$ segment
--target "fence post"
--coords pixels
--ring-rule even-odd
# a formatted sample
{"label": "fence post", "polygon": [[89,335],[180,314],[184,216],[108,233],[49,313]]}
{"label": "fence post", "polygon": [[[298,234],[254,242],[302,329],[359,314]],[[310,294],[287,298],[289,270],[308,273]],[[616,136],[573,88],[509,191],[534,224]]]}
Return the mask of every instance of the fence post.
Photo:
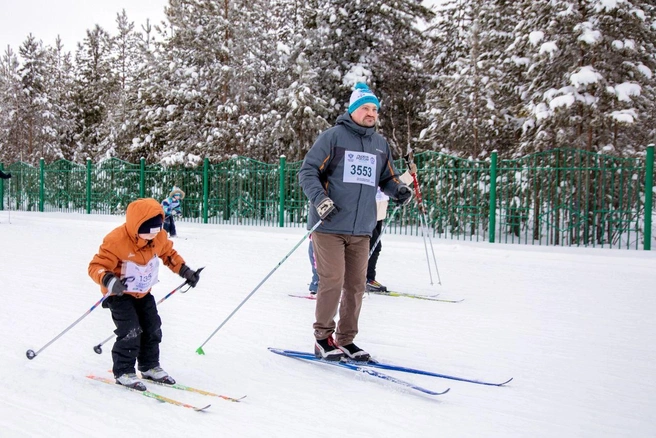
{"label": "fence post", "polygon": [[92,174],[92,163],[91,158],[87,158],[86,163],[86,210],[87,214],[91,214],[91,207],[92,185],[92,180],[91,182]]}
{"label": "fence post", "polygon": [[286,169],[286,156],[282,155],[281,154],[279,164],[279,226],[284,228],[285,208],[285,191]]}
{"label": "fence post", "polygon": [[44,210],[45,183],[45,166],[44,159],[40,157],[39,164],[40,175],[39,188],[39,212],[43,212]]}
{"label": "fence post", "polygon": [[141,156],[140,161],[140,193],[139,197],[144,199],[145,195],[145,158]]}
{"label": "fence post", "polygon": [[202,204],[203,223],[208,224],[209,199],[209,158],[205,158],[203,164],[203,206]]}
{"label": "fence post", "polygon": [[498,153],[494,150],[491,154],[490,171],[490,182],[489,209],[489,243],[495,243],[496,214],[496,191],[497,169],[497,157]]}
{"label": "fence post", "polygon": [[654,144],[650,144],[647,148],[646,161],[645,190],[644,213],[645,211],[644,226],[644,237],[643,250],[651,250],[651,244],[652,212],[653,186],[654,158]]}
{"label": "fence post", "polygon": [[[4,210],[4,179],[0,179],[0,210]],[[2,163],[0,163],[0,171],[4,172],[4,167]]]}

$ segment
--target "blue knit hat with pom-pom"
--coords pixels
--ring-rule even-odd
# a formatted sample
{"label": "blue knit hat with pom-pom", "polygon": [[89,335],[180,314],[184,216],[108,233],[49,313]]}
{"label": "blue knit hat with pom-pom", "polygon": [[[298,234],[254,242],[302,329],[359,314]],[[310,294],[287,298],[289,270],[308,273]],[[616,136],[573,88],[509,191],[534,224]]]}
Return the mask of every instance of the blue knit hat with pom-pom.
{"label": "blue knit hat with pom-pom", "polygon": [[351,95],[348,110],[349,114],[353,112],[363,105],[369,103],[375,104],[378,110],[380,107],[380,103],[378,99],[369,88],[366,84],[362,83],[357,83],[354,90]]}

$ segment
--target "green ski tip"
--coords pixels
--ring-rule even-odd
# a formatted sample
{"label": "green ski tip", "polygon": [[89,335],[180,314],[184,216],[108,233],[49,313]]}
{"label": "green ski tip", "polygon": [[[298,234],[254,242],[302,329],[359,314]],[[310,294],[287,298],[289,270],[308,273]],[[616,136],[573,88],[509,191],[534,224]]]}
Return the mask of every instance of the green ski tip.
{"label": "green ski tip", "polygon": [[197,354],[201,355],[205,355],[205,353],[202,348],[203,347],[199,347],[196,351]]}

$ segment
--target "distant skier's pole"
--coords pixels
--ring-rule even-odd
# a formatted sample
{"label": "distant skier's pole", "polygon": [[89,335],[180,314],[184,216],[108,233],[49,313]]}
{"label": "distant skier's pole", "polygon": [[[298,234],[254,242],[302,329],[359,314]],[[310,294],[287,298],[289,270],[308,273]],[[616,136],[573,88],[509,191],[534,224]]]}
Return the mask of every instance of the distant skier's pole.
{"label": "distant skier's pole", "polygon": [[38,354],[62,336],[77,324],[94,310],[98,306],[102,304],[111,294],[107,293],[97,302],[85,313],[73,323],[60,333],[54,338],[38,350],[36,352],[30,349],[26,353],[27,358],[30,360],[34,359]]}
{"label": "distant skier's pole", "polygon": [[209,341],[246,302],[287,259],[307,238],[309,235],[321,225],[322,221],[320,219],[291,250],[266,276],[246,297],[211,334],[201,345],[196,351],[200,356],[205,354],[202,347]]}
{"label": "distant skier's pole", "polygon": [[375,249],[378,245],[386,229],[397,211],[400,207],[398,204],[394,209],[392,213],[384,224],[384,225],[377,239],[371,249],[369,253],[369,258],[371,257]]}
{"label": "distant skier's pole", "polygon": [[[185,281],[158,301],[157,301],[156,305],[160,304],[167,299],[172,295],[179,290],[189,283]],[[114,337],[113,334],[98,344],[93,347],[94,352],[98,354],[102,354],[102,346]],[[196,272],[198,275],[205,267],[201,267]],[[190,289],[189,288],[180,292],[184,293]]]}
{"label": "distant skier's pole", "polygon": [[8,193],[9,191],[8,198],[8,223],[11,224],[11,202],[12,204],[11,195],[11,177],[8,182]]}
{"label": "distant skier's pole", "polygon": [[[421,192],[416,173],[410,173],[413,179],[417,203],[420,214],[420,221],[422,228],[422,233],[425,235],[424,240],[427,262],[429,266],[429,273],[431,285],[433,284],[429,258],[426,246],[426,236],[430,245],[435,267],[438,282],[441,286],[441,281],[438,268],[434,250],[431,238],[428,232],[428,221],[425,209],[422,200]],[[414,164],[414,159],[412,150],[408,144],[408,154],[406,158],[409,164]]]}

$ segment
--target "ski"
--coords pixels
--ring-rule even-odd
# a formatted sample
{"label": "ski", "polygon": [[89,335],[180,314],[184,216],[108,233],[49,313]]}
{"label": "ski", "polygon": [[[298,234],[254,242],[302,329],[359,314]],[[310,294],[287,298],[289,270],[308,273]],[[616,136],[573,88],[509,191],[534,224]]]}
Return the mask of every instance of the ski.
{"label": "ski", "polygon": [[177,383],[173,384],[169,384],[161,382],[156,381],[142,377],[142,379],[145,383],[158,385],[160,386],[172,388],[185,391],[192,392],[204,395],[209,396],[217,397],[227,401],[235,402],[239,402],[247,397],[245,396],[235,398],[215,393],[201,389],[196,388],[184,385]]}
{"label": "ski", "polygon": [[439,298],[435,296],[420,295],[416,294],[407,293],[392,291],[368,291],[365,293],[388,296],[397,297],[404,297],[425,300],[440,302],[455,303],[459,303],[465,300],[464,299],[454,300]]}
{"label": "ski", "polygon": [[[317,295],[315,294],[302,295],[296,294],[288,294],[288,296],[292,297],[305,299],[317,301],[316,300]],[[366,295],[362,297],[366,299]]]}
{"label": "ski", "polygon": [[292,294],[288,294],[288,296],[298,298],[302,298],[310,300],[316,300],[316,294],[300,295]]}
{"label": "ski", "polygon": [[[383,363],[373,360],[366,362],[356,362],[362,365],[360,366],[365,366],[388,370],[435,377],[489,386],[503,386],[513,380],[512,378],[502,382],[492,382],[466,378],[431,372],[412,368]],[[314,358],[314,354],[310,353],[290,350],[279,350],[281,355],[282,354],[298,358],[307,359]]]}
{"label": "ski", "polygon": [[90,379],[94,380],[126,389],[137,393],[150,398],[166,403],[186,408],[192,409],[198,412],[208,409],[211,405],[209,404],[203,407],[198,407],[173,399],[164,396],[147,390],[146,391],[142,391],[132,388],[116,384],[115,380],[113,379],[106,378],[93,375],[87,375],[86,377]]}
{"label": "ski", "polygon": [[336,361],[329,361],[318,358],[313,355],[301,355],[289,354],[288,350],[277,349],[269,347],[269,351],[281,355],[309,362],[314,362],[343,368],[362,373],[388,381],[429,395],[442,395],[448,392],[450,388],[439,392],[433,391],[383,373],[373,370],[367,367],[350,362]]}
{"label": "ski", "polygon": [[239,402],[247,396],[243,396],[239,398],[235,398],[219,394],[214,393],[204,390],[196,388],[183,385],[177,383],[172,385],[148,379],[144,379],[145,383],[151,384],[150,383],[162,386],[192,392],[204,395],[209,396],[217,397],[227,401],[235,402]]}

